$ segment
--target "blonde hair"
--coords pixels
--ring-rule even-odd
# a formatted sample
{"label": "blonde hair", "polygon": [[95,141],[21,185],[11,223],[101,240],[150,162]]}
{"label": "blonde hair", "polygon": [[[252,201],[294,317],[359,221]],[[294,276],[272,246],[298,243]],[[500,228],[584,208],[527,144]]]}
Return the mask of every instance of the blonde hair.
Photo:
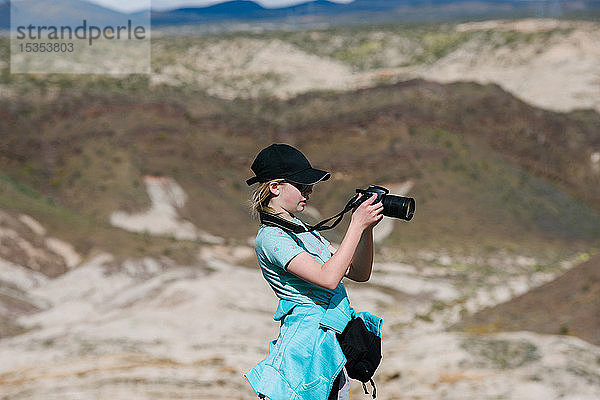
{"label": "blonde hair", "polygon": [[274,196],[270,189],[271,183],[280,183],[284,181],[284,179],[275,179],[264,183],[260,183],[253,193],[250,202],[251,211],[254,218],[258,219],[260,212],[265,212],[273,214],[276,212],[268,205],[270,201]]}

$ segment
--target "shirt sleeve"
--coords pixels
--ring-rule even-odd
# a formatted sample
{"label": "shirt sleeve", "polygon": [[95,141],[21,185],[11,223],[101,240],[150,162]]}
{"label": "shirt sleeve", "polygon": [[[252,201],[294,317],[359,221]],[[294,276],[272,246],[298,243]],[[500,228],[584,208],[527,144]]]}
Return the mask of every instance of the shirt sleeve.
{"label": "shirt sleeve", "polygon": [[267,227],[257,239],[255,246],[259,259],[269,264],[282,268],[286,270],[289,262],[297,255],[305,251],[303,248],[297,244],[295,240],[288,234],[279,228],[271,227]]}
{"label": "shirt sleeve", "polygon": [[326,248],[328,248],[331,244],[325,237],[320,234],[320,232],[315,232],[319,238],[321,242],[325,245]]}

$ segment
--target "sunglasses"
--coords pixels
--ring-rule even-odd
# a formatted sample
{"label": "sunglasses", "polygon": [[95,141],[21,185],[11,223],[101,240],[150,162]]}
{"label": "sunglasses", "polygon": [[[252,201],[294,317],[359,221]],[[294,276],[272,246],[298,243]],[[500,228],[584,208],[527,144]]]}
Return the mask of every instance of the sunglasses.
{"label": "sunglasses", "polygon": [[314,185],[310,184],[302,184],[288,181],[284,181],[284,183],[287,183],[294,186],[295,187],[301,192],[299,193],[304,193],[309,191],[312,190],[312,189]]}

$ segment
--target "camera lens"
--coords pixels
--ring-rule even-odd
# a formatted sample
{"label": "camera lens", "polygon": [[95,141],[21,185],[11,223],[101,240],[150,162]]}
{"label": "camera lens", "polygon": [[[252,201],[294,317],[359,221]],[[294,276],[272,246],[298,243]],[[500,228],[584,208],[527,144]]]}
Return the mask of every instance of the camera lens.
{"label": "camera lens", "polygon": [[415,209],[415,201],[413,198],[391,195],[384,195],[383,202],[383,215],[385,216],[403,219],[408,221],[412,219]]}

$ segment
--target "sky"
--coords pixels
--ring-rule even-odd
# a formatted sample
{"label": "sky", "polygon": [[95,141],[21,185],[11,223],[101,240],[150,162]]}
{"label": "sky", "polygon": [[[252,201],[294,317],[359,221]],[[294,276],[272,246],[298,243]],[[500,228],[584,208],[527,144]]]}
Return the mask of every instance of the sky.
{"label": "sky", "polygon": [[[206,6],[226,1],[224,0],[139,0],[86,0],[86,1],[104,6],[122,12],[133,12],[148,9],[151,3],[153,9],[161,10],[181,7],[186,6]],[[272,7],[270,8],[281,7],[305,2],[308,0],[252,0],[264,7]],[[352,0],[330,0],[339,3],[346,3]]]}

